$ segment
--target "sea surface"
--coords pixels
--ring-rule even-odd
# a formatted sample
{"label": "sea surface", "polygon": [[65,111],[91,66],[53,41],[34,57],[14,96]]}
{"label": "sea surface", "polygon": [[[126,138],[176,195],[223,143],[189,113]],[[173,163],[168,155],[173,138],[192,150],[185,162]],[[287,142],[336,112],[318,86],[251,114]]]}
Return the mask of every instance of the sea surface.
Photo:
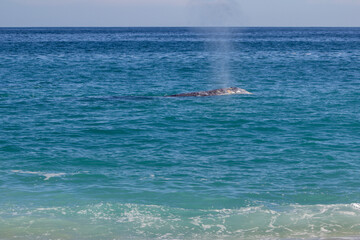
{"label": "sea surface", "polygon": [[[0,239],[58,240],[197,239],[355,239],[360,235],[360,28],[0,28]],[[243,88],[254,94],[205,97],[168,98],[164,95],[207,90],[232,86]]]}

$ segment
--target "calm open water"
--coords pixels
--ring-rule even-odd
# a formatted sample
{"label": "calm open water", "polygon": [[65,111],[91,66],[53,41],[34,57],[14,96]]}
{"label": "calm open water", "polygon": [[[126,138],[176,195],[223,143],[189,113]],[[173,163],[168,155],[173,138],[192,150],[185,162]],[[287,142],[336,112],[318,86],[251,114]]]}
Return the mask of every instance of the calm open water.
{"label": "calm open water", "polygon": [[[85,28],[0,28],[0,239],[81,239],[311,239],[360,236],[360,28]],[[208,97],[164,98],[169,94],[206,90],[232,86],[241,87],[255,94]]]}

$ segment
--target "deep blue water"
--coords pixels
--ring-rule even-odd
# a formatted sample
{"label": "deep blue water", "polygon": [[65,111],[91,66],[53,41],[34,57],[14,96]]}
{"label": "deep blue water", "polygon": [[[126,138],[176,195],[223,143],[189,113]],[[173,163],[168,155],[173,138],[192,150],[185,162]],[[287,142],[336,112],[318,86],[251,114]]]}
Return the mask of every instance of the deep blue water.
{"label": "deep blue water", "polygon": [[[346,237],[360,237],[360,28],[65,28],[0,28],[0,239],[265,239],[296,239]],[[170,94],[207,90],[232,86],[243,88],[254,94],[206,97],[164,98]]]}

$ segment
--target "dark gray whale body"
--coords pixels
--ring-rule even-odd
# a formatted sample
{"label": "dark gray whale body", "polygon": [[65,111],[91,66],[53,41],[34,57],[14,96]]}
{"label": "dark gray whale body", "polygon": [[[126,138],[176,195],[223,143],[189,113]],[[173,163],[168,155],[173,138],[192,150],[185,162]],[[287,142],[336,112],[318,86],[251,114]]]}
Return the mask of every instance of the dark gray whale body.
{"label": "dark gray whale body", "polygon": [[229,88],[224,88],[207,91],[194,92],[186,93],[171,95],[165,96],[168,97],[197,97],[212,96],[223,95],[242,94],[253,94],[243,89],[235,87],[231,87]]}

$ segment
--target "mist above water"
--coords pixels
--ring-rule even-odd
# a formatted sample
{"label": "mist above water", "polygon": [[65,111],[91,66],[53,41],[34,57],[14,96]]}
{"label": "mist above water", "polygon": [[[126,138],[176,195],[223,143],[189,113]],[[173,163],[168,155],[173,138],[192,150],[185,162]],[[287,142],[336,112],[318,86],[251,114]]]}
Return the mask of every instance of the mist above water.
{"label": "mist above water", "polygon": [[231,43],[232,34],[230,26],[236,26],[240,15],[240,10],[238,0],[199,0],[195,1],[192,1],[188,6],[191,17],[190,19],[196,22],[200,26],[210,27],[205,29],[204,27],[203,32],[206,36],[208,50],[211,53],[210,58],[212,73],[211,83],[219,86],[220,87],[228,87],[233,84],[230,68],[230,55],[232,47],[232,41]]}
{"label": "mist above water", "polygon": [[193,1],[189,1],[187,9],[188,9],[189,19],[192,23],[198,26],[211,27],[218,27],[235,26],[239,25],[240,13],[240,8],[238,0],[197,0]]}
{"label": "mist above water", "polygon": [[208,30],[210,34],[211,41],[209,43],[210,53],[212,53],[211,58],[211,66],[213,73],[213,78],[211,79],[214,84],[218,85],[223,88],[232,86],[232,79],[230,67],[231,64],[230,59],[230,55],[232,47],[231,38],[231,32],[229,28],[212,28]]}

